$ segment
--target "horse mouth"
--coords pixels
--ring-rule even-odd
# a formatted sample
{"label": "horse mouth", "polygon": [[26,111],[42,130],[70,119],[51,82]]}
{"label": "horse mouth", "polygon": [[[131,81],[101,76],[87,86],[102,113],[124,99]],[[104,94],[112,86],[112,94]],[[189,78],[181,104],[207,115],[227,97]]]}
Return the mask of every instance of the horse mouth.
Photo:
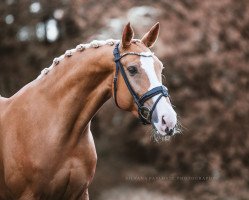
{"label": "horse mouth", "polygon": [[165,142],[170,140],[174,135],[182,133],[181,132],[180,124],[178,122],[172,132],[169,134],[165,132],[159,131],[154,124],[153,122],[152,124],[152,135],[151,133],[152,140],[159,143],[160,142]]}
{"label": "horse mouth", "polygon": [[169,141],[172,136],[164,135],[163,135],[159,133],[158,132],[158,131],[153,129],[152,138],[152,140],[158,143],[162,142]]}

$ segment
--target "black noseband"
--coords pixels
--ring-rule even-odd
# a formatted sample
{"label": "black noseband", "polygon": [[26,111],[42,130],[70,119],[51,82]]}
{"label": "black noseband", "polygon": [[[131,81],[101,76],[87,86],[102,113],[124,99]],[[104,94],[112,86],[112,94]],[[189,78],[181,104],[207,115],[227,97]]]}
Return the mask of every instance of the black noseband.
{"label": "black noseband", "polygon": [[[117,96],[117,82],[119,70],[126,84],[128,89],[133,97],[133,98],[135,102],[138,107],[138,114],[143,124],[150,124],[153,112],[154,111],[157,104],[162,97],[167,97],[169,96],[167,88],[164,85],[153,88],[144,94],[140,97],[138,95],[133,89],[127,77],[124,69],[122,63],[121,65],[120,59],[127,55],[134,55],[146,57],[152,57],[153,54],[147,54],[132,52],[130,52],[120,55],[119,50],[119,43],[117,43],[115,47],[113,52],[114,56],[114,60],[116,64],[116,70],[114,78],[114,97],[116,105],[119,107],[116,96]],[[151,108],[144,106],[144,103],[149,99],[157,95],[158,95],[160,95],[159,96]]]}

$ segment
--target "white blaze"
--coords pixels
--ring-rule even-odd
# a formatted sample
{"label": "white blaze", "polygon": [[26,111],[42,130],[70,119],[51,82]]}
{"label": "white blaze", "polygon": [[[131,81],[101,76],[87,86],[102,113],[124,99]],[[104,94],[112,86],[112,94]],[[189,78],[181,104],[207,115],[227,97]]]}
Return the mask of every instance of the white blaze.
{"label": "white blaze", "polygon": [[[176,118],[176,114],[171,105],[166,99],[165,97],[162,97],[159,101],[154,111],[155,112],[157,112],[158,118],[158,123],[154,123],[156,127],[160,134],[165,135],[165,129],[168,127],[170,129],[174,128],[176,124],[177,120]],[[140,58],[141,66],[145,71],[147,75],[150,82],[150,86],[148,90],[150,90],[155,87],[160,86],[163,84],[159,81],[155,71],[154,61],[153,57],[145,57],[141,56]],[[155,96],[152,99],[155,104],[155,100],[156,101],[160,94]],[[162,125],[162,117],[163,117],[166,123],[166,125]]]}

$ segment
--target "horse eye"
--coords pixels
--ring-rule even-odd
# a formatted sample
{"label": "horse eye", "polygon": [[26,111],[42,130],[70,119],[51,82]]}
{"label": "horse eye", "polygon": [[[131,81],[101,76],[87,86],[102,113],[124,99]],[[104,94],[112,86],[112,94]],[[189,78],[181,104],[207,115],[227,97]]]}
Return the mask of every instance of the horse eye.
{"label": "horse eye", "polygon": [[127,68],[131,76],[133,76],[138,73],[137,67],[133,66],[131,66]]}

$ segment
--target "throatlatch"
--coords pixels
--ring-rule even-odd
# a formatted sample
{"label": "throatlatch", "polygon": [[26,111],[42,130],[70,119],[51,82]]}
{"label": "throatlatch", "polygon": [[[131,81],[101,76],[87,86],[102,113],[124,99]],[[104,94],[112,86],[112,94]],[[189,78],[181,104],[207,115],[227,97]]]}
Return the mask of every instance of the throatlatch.
{"label": "throatlatch", "polygon": [[[153,55],[154,54],[149,52],[147,53],[128,52],[121,55],[120,56],[119,49],[119,43],[117,43],[115,47],[113,52],[114,58],[114,60],[116,64],[116,69],[114,79],[114,98],[116,105],[120,108],[118,104],[116,96],[117,96],[117,83],[118,75],[119,71],[120,71],[128,89],[133,97],[133,98],[135,102],[138,107],[138,113],[139,117],[143,124],[151,124],[151,120],[153,112],[154,111],[157,104],[162,97],[167,97],[169,96],[167,88],[163,85],[153,88],[144,94],[140,97],[138,95],[133,89],[127,77],[124,69],[123,66],[120,61],[124,56],[130,55],[134,55],[146,57],[152,57]],[[149,99],[157,95],[159,94],[161,94],[160,95],[155,102],[152,107],[153,108],[149,108],[143,104]]]}

